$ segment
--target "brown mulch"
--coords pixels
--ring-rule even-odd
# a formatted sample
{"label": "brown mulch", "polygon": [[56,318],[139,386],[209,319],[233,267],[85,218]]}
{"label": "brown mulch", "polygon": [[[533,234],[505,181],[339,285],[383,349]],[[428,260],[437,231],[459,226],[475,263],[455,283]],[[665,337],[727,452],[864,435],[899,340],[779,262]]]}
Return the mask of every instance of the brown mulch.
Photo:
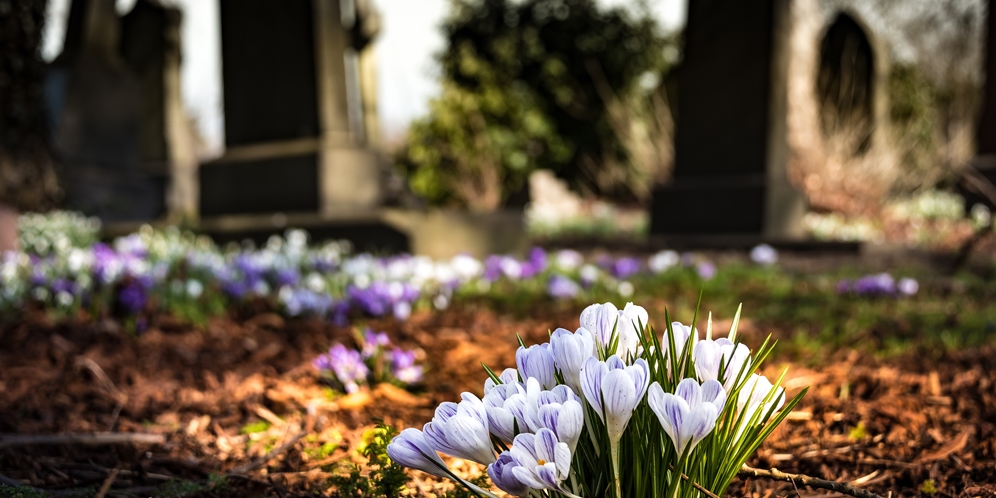
{"label": "brown mulch", "polygon": [[[345,463],[365,463],[355,449],[378,418],[399,429],[424,424],[440,401],[457,399],[460,391],[482,392],[481,361],[498,370],[513,365],[517,332],[527,344],[545,340],[548,329],[577,326],[577,310],[558,306],[539,318],[512,317],[469,304],[444,312],[418,312],[408,321],[372,320],[370,327],[387,332],[396,345],[423,350],[428,367],[424,389],[414,394],[384,386],[352,396],[335,395],[321,383],[309,361],[337,341],[351,344],[351,330],[314,320],[287,320],[266,312],[244,318],[212,320],[206,327],[192,327],[163,316],[139,337],[131,337],[111,322],[52,325],[38,316],[0,330],[0,434],[24,434],[107,431],[163,434],[167,441],[160,445],[121,445],[90,447],[77,445],[0,447],[0,475],[46,490],[65,490],[113,482],[107,496],[150,495],[168,479],[205,483],[211,474],[225,473],[256,464],[246,477],[229,479],[229,487],[201,493],[205,496],[307,496],[332,493],[324,482]],[[844,481],[885,496],[996,496],[996,351],[989,347],[957,352],[909,353],[886,361],[849,351],[830,352],[818,368],[778,363],[774,357],[765,368],[769,377],[790,366],[785,384],[791,394],[810,384],[810,393],[749,463],[754,466]],[[763,479],[735,480],[729,496],[822,496],[824,492]],[[412,493],[428,497],[444,487],[415,472]],[[462,473],[481,472],[476,464],[453,462]],[[747,323],[743,331],[755,345],[760,332]],[[282,446],[289,448],[268,460],[262,457]]]}

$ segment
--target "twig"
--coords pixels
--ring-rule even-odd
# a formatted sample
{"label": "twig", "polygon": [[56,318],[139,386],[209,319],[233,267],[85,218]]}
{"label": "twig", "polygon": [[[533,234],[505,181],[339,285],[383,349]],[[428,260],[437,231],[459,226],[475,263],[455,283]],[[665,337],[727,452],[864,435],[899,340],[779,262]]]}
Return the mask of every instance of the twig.
{"label": "twig", "polygon": [[104,498],[116,479],[121,469],[114,469],[106,479],[95,496],[95,498]]}
{"label": "twig", "polygon": [[853,487],[844,483],[817,478],[804,475],[786,473],[773,468],[769,470],[753,468],[743,464],[739,473],[742,476],[761,477],[780,481],[791,482],[794,486],[796,483],[815,488],[829,490],[859,498],[885,498],[869,491]]}
{"label": "twig", "polygon": [[111,416],[111,420],[108,425],[107,431],[113,430],[121,411],[128,399],[128,395],[119,390],[106,374],[102,368],[96,362],[89,358],[84,356],[78,356],[75,363],[77,367],[84,367],[90,370],[93,374],[103,385],[115,400],[117,404]]}
{"label": "twig", "polygon": [[[687,482],[688,482],[696,489],[707,496],[709,498],[719,498],[719,497],[707,489],[696,482],[691,480],[686,474],[682,473],[681,472],[680,477]],[[675,470],[673,466],[669,464],[668,466],[669,470],[673,471]]]}
{"label": "twig", "polygon": [[162,444],[166,441],[164,435],[141,433],[66,433],[64,434],[38,435],[0,435],[0,449],[9,447],[45,445],[81,445],[86,446],[124,444]]}
{"label": "twig", "polygon": [[231,471],[228,475],[236,475],[248,473],[266,464],[295,445],[299,440],[305,436],[306,432],[301,431],[281,446],[274,449],[264,456],[246,465],[237,468]]}

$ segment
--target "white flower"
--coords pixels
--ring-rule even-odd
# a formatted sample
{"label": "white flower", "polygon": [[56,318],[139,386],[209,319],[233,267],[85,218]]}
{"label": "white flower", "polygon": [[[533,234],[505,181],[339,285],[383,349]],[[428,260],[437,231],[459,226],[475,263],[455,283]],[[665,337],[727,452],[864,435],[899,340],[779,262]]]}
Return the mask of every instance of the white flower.
{"label": "white flower", "polygon": [[436,410],[434,418],[423,427],[426,441],[436,450],[454,456],[486,464],[496,461],[489,434],[487,413],[484,403],[473,394],[464,392],[461,396],[463,400],[458,404],[444,401]]}
{"label": "white flower", "polygon": [[751,365],[750,352],[744,344],[735,344],[726,337],[714,340],[706,339],[697,342],[694,347],[693,356],[696,373],[700,381],[713,380],[720,380],[725,390],[732,390],[742,371],[748,371]]}
{"label": "white flower", "polygon": [[695,379],[686,378],[679,383],[674,394],[664,392],[660,385],[656,382],[649,387],[648,404],[657,416],[664,430],[672,441],[679,455],[691,450],[707,435],[712,431],[725,404],[726,394],[719,382],[715,380],[708,380],[700,385]]}
{"label": "white flower", "polygon": [[634,410],[642,400],[649,384],[649,373],[647,363],[642,359],[637,359],[632,366],[627,366],[618,356],[614,355],[603,362],[594,357],[589,358],[582,368],[580,377],[583,392],[585,398],[605,425],[611,442],[618,442],[626,428]]}
{"label": "white flower", "polygon": [[573,389],[575,393],[581,394],[580,381],[580,370],[586,360],[596,355],[595,340],[591,333],[586,329],[582,327],[574,333],[562,328],[555,330],[551,336],[550,343],[550,349],[553,355],[557,369],[560,371],[566,385]]}
{"label": "white flower", "polygon": [[614,335],[618,338],[618,346],[614,353],[626,360],[636,356],[640,342],[640,337],[649,319],[647,311],[642,307],[628,303],[623,310],[619,310],[611,303],[589,305],[582,313],[580,317],[580,327],[588,329],[603,348],[608,347]]}
{"label": "white flower", "polygon": [[527,348],[520,346],[516,352],[516,364],[523,379],[527,379],[531,377],[537,379],[544,389],[551,389],[558,384],[555,377],[555,366],[554,357],[550,350],[550,343],[545,343],[531,346]]}
{"label": "white flower", "polygon": [[402,431],[399,435],[394,437],[387,447],[388,456],[394,461],[403,466],[420,470],[441,477],[449,477],[443,470],[446,466],[437,453],[426,441],[423,432],[413,428],[409,428]]}

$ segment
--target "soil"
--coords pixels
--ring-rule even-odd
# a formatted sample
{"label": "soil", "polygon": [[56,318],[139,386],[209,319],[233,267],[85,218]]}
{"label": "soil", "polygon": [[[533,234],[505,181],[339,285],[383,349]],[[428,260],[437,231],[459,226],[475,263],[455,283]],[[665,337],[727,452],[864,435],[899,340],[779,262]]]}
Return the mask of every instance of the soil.
{"label": "soil", "polygon": [[[400,346],[420,349],[428,366],[424,388],[414,394],[385,385],[349,396],[333,395],[309,362],[336,341],[352,345],[352,331],[317,320],[287,320],[268,312],[247,313],[194,326],[160,316],[143,335],[132,337],[113,322],[50,323],[42,316],[33,316],[0,330],[0,433],[26,435],[85,432],[153,433],[165,436],[164,444],[86,446],[76,444],[5,447],[0,435],[0,473],[5,479],[52,491],[110,486],[108,496],[148,496],[162,492],[162,483],[207,483],[213,473],[240,472],[226,487],[201,491],[200,496],[329,496],[326,480],[341,462],[365,463],[355,450],[376,419],[400,428],[423,425],[439,402],[458,399],[460,391],[482,392],[482,361],[497,370],[513,365],[517,333],[527,344],[546,340],[547,331],[559,326],[576,327],[578,310],[565,305],[546,310],[541,317],[517,317],[468,303],[443,312],[417,311],[408,321],[374,320],[367,324],[375,330],[384,330]],[[785,383],[790,395],[812,385],[801,405],[758,451],[750,465],[846,482],[884,496],[996,497],[996,353],[989,347],[963,351],[918,351],[883,360],[848,350],[828,352],[816,367],[769,360],[764,372],[770,376],[789,366]],[[761,478],[736,479],[729,496],[822,496],[827,492]],[[429,497],[453,487],[413,471],[412,494]],[[761,333],[752,323],[741,323],[749,344],[760,345]],[[451,460],[458,472],[472,475],[482,471],[478,465]]]}

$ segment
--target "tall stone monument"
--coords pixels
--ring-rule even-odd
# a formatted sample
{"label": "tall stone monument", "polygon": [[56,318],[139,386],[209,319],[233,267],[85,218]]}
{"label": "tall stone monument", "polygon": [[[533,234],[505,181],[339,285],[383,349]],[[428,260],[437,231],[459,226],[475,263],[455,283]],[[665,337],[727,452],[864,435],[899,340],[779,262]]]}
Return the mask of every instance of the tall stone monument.
{"label": "tall stone monument", "polygon": [[379,204],[381,197],[381,168],[373,146],[379,142],[377,127],[373,51],[371,44],[379,29],[379,17],[368,0],[320,0],[287,2],[272,0],[221,0],[220,4],[226,152],[222,157],[200,166],[200,214],[205,218],[233,215],[288,213],[312,213],[326,215],[361,212]]}
{"label": "tall stone monument", "polygon": [[[847,116],[855,115],[856,104],[868,139],[853,154],[863,154],[883,137],[888,109],[884,87],[887,64],[880,42],[868,34],[848,13],[822,9],[818,0],[696,0],[689,3],[683,61],[677,71],[677,95],[674,176],[670,184],[655,190],[651,214],[651,234],[675,245],[738,246],[762,242],[788,242],[802,239],[806,199],[797,188],[799,172],[821,167],[827,163],[826,138],[837,131],[827,128],[828,101],[848,110]],[[836,101],[823,95],[836,91],[834,72],[845,58],[838,52],[840,36],[865,48],[861,93]]]}

